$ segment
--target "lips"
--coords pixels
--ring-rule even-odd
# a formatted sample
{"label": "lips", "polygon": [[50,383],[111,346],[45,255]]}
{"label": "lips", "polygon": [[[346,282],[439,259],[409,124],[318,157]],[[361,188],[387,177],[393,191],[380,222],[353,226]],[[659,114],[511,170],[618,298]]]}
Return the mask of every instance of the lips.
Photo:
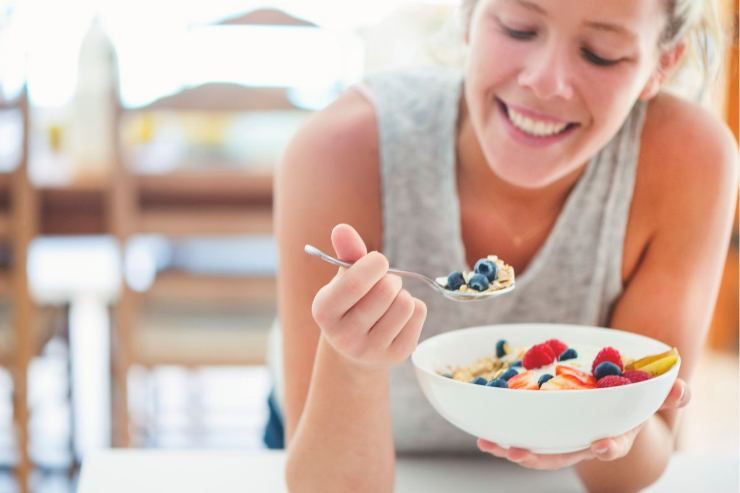
{"label": "lips", "polygon": [[497,97],[496,101],[502,111],[507,117],[510,123],[520,131],[531,137],[538,138],[544,138],[557,136],[565,132],[578,126],[579,124],[575,122],[570,122],[551,117],[537,115],[528,110],[509,106]]}

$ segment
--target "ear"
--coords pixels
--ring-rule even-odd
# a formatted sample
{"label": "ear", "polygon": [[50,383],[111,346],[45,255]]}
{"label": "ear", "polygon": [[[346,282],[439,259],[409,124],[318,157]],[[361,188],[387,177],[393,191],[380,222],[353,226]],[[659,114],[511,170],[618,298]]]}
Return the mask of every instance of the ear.
{"label": "ear", "polygon": [[686,46],[685,42],[680,41],[671,48],[663,51],[660,56],[657,67],[656,67],[646,83],[639,97],[640,100],[646,101],[654,97],[658,92],[672,71],[676,66],[683,56],[685,52]]}

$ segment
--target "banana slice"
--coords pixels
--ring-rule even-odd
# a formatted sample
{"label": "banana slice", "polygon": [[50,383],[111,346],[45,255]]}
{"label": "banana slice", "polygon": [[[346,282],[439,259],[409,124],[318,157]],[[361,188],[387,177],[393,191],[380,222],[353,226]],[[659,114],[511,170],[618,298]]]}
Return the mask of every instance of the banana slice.
{"label": "banana slice", "polygon": [[641,370],[649,373],[654,377],[667,372],[678,361],[679,355],[676,348],[672,348],[671,350],[659,354],[647,356],[636,360],[625,367],[625,370]]}

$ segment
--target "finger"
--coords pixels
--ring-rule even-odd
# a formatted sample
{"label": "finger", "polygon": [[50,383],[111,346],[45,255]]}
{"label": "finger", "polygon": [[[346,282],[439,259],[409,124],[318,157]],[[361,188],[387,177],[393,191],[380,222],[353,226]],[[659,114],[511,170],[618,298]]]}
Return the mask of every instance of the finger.
{"label": "finger", "polygon": [[677,379],[674,383],[669,393],[661,407],[660,410],[669,409],[675,409],[683,407],[689,403],[691,396],[689,387],[683,379]]}
{"label": "finger", "polygon": [[389,347],[389,351],[392,357],[396,360],[400,360],[406,357],[417,344],[426,316],[427,310],[426,305],[420,300],[414,298],[414,302],[415,306],[413,314],[409,320],[393,341]]}
{"label": "finger", "polygon": [[410,320],[414,313],[416,306],[414,299],[407,290],[402,289],[397,295],[388,309],[380,318],[370,330],[371,345],[385,349],[391,346],[393,341]]}
{"label": "finger", "polygon": [[[314,310],[322,313],[314,313],[314,317],[318,323],[322,324],[320,318],[328,322],[341,318],[357,303],[386,275],[388,267],[388,261],[383,255],[377,252],[371,252],[358,260],[350,267],[333,279],[318,292],[314,301]],[[317,310],[320,306],[321,310]]]}
{"label": "finger", "polygon": [[636,437],[644,425],[643,423],[622,435],[598,440],[592,443],[591,450],[595,458],[605,461],[614,460],[623,457],[629,453]]}
{"label": "finger", "polygon": [[515,447],[511,447],[507,450],[506,457],[507,459],[513,462],[520,463],[534,458],[534,454],[533,454],[528,450],[520,448]]}
{"label": "finger", "polygon": [[506,448],[502,447],[497,444],[493,442],[488,441],[484,439],[478,439],[477,444],[479,449],[484,452],[488,453],[501,458],[506,458],[507,450]]}
{"label": "finger", "polygon": [[359,234],[352,226],[345,224],[338,224],[333,229],[331,233],[331,239],[334,250],[338,259],[348,262],[354,262],[367,254],[367,249],[363,240]]}
{"label": "finger", "polygon": [[526,449],[512,447],[507,449],[493,442],[479,439],[478,446],[480,450],[516,463],[526,468],[540,470],[554,470],[570,466],[584,460],[593,458],[593,454],[588,449],[581,451],[563,454],[535,454]]}
{"label": "finger", "polygon": [[[384,315],[392,305],[402,288],[402,281],[400,277],[396,275],[385,275],[371,289],[368,293],[353,306],[342,316],[340,325],[344,328],[351,328],[356,327],[363,328],[367,334],[372,328]],[[403,326],[399,325],[399,330]],[[388,347],[385,344],[383,348]]]}
{"label": "finger", "polygon": [[604,439],[598,440],[592,443],[591,450],[595,458],[604,461],[612,460],[616,457],[618,450],[618,446],[613,438],[606,438]]}
{"label": "finger", "polygon": [[555,470],[571,466],[585,460],[593,459],[593,454],[589,448],[584,450],[561,454],[534,454],[530,452],[528,456],[525,456],[522,460],[517,463],[523,467],[539,470]]}

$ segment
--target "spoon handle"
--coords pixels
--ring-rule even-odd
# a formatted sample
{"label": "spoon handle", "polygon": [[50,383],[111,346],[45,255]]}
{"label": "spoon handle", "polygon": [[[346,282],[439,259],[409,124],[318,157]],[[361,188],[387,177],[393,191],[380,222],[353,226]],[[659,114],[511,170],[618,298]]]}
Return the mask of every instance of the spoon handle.
{"label": "spoon handle", "polygon": [[[327,262],[336,266],[346,267],[350,267],[353,263],[346,262],[335,258],[323,252],[317,248],[309,244],[304,246],[304,251],[308,254],[318,257]],[[433,280],[423,275],[413,272],[390,268],[386,272],[417,279],[430,284],[435,284]]]}
{"label": "spoon handle", "polygon": [[307,243],[304,248],[305,253],[314,256],[318,257],[327,262],[336,266],[345,267],[349,267],[353,264],[335,258],[331,256],[326,254],[317,248]]}

